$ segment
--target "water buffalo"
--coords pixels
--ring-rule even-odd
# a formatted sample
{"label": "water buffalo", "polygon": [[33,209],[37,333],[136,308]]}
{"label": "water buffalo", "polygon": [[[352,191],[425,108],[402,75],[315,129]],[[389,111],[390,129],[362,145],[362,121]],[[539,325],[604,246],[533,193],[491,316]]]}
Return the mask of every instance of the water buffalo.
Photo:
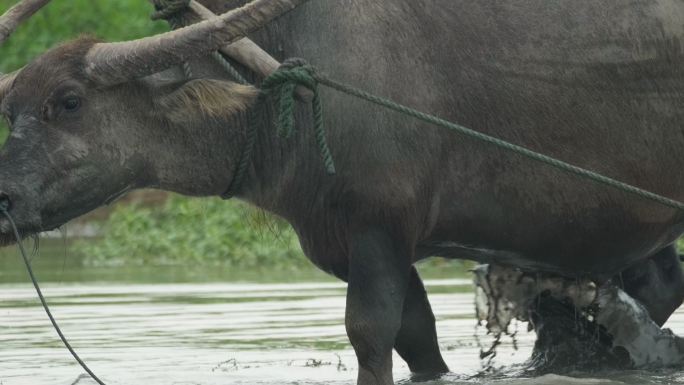
{"label": "water buffalo", "polygon": [[[18,72],[0,79],[1,109],[13,128],[0,156],[0,187],[23,234],[52,229],[133,189],[149,187],[195,196],[222,195],[230,185],[247,137],[247,114],[252,109],[258,91],[219,78],[186,79],[151,75],[191,59],[200,58],[298,4],[303,4],[252,34],[253,39],[278,58],[303,57],[333,77],[463,125],[678,200],[684,200],[684,180],[681,176],[684,103],[684,3],[678,0],[598,1],[593,0],[425,1],[256,0],[252,7],[166,35],[117,44],[81,38],[51,49]],[[346,328],[359,362],[358,384],[392,384],[392,348],[418,373],[439,373],[447,370],[438,348],[433,315],[414,262],[435,255],[501,264],[603,282],[670,246],[684,230],[684,213],[533,162],[524,158],[331,91],[322,90],[327,133],[338,174],[327,175],[315,144],[309,108],[303,105],[297,111],[298,136],[283,141],[271,126],[274,100],[258,111],[262,116],[248,173],[235,196],[287,219],[298,233],[304,253],[320,268],[348,282]],[[0,221],[3,242],[12,241],[7,221]]]}

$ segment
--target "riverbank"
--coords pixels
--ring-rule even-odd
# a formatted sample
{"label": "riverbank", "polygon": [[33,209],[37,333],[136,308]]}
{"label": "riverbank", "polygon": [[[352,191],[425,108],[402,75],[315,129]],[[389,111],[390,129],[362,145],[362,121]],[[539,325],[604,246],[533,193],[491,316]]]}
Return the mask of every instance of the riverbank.
{"label": "riverbank", "polygon": [[[258,283],[291,282],[337,282],[335,278],[321,271],[309,262],[299,265],[295,268],[286,269],[267,265],[256,268],[242,268],[213,263],[190,260],[173,264],[143,264],[123,263],[118,265],[106,264],[99,265],[90,263],[91,259],[75,248],[74,243],[80,244],[97,241],[89,238],[43,238],[32,258],[32,265],[40,281],[47,283],[71,283],[94,282],[127,283],[201,283],[254,282]],[[16,247],[12,246],[0,249],[0,284],[28,283],[28,277],[23,263]],[[468,270],[472,264],[458,261],[436,260],[418,264],[422,277],[438,279],[469,278]],[[31,250],[31,240],[27,240],[27,249]]]}

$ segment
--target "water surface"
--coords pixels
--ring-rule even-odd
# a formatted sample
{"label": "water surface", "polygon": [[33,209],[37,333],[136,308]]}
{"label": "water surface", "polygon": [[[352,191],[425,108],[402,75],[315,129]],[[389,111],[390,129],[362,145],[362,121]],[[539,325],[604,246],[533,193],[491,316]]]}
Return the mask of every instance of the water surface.
{"label": "water surface", "polygon": [[[35,260],[39,276],[45,278],[44,290],[55,315],[72,344],[91,367],[108,384],[135,385],[304,384],[354,384],[357,363],[344,331],[345,285],[314,272],[275,274],[278,279],[259,273],[222,273],[181,268],[140,267],[126,275],[120,270],[83,269],[68,259]],[[0,385],[52,385],[91,384],[57,338],[18,264],[4,260],[0,270],[0,317]],[[441,347],[448,365],[455,373],[427,385],[503,383],[574,384],[642,384],[647,383],[670,384],[684,383],[684,374],[676,371],[575,374],[576,380],[565,377],[544,377],[533,380],[509,375],[504,377],[476,376],[483,366],[478,353],[492,342],[482,328],[476,328],[470,278],[429,279],[426,283],[436,318]],[[535,338],[521,322],[516,339],[517,351],[510,339],[505,339],[494,364],[509,366],[526,361]],[[410,373],[403,361],[395,354],[395,380],[409,383]],[[679,311],[667,326],[684,334],[684,311]],[[314,282],[292,282],[303,278]],[[272,283],[279,279],[291,281],[284,283]]]}
{"label": "water surface", "polygon": [[[72,343],[91,366],[108,384],[199,384],[353,384],[356,367],[355,358],[346,338],[343,324],[345,287],[340,283],[321,282],[315,283],[259,284],[236,283],[232,284],[46,284],[45,290],[55,314]],[[82,372],[56,338],[30,286],[11,284],[0,286],[0,383],[4,385],[90,384],[89,380],[79,377]],[[472,294],[468,293],[469,279],[427,281],[430,297],[437,317],[440,341],[445,358],[457,375],[452,375],[432,384],[491,383],[493,378],[469,378],[481,369],[478,338],[483,345],[490,341],[481,329],[476,330],[473,315]],[[524,361],[529,355],[534,336],[520,323],[516,351],[508,339],[499,350],[496,364],[509,365]],[[605,373],[601,377],[621,380],[629,383],[684,383],[684,375],[674,372],[634,373]],[[395,377],[400,380],[410,378],[407,366],[395,356]],[[676,330],[684,330],[684,314],[679,313],[669,324]],[[519,381],[503,379],[504,384]]]}

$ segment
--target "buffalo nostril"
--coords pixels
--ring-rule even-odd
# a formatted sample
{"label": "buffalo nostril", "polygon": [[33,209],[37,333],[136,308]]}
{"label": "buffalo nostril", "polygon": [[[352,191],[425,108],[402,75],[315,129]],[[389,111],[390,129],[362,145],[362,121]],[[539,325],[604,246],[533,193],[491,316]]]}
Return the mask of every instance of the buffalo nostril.
{"label": "buffalo nostril", "polygon": [[7,211],[11,210],[11,202],[8,194],[2,191],[0,191],[0,210]]}

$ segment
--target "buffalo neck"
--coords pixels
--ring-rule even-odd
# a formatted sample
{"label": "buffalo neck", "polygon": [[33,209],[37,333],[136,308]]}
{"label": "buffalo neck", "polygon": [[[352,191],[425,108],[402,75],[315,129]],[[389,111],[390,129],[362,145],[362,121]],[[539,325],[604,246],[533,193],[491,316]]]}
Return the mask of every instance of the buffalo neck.
{"label": "buffalo neck", "polygon": [[[256,129],[256,137],[247,172],[236,195],[237,198],[247,201],[259,207],[288,218],[292,200],[309,200],[313,198],[309,196],[310,190],[302,187],[319,179],[323,169],[323,164],[317,156],[314,135],[308,128],[312,127],[310,107],[299,102],[295,115],[296,131],[290,138],[281,137],[274,123],[277,104],[272,97],[268,97],[258,109],[258,118],[253,123],[257,127],[251,128],[248,124],[242,125],[246,137],[247,130]],[[239,152],[247,150],[244,141]]]}

